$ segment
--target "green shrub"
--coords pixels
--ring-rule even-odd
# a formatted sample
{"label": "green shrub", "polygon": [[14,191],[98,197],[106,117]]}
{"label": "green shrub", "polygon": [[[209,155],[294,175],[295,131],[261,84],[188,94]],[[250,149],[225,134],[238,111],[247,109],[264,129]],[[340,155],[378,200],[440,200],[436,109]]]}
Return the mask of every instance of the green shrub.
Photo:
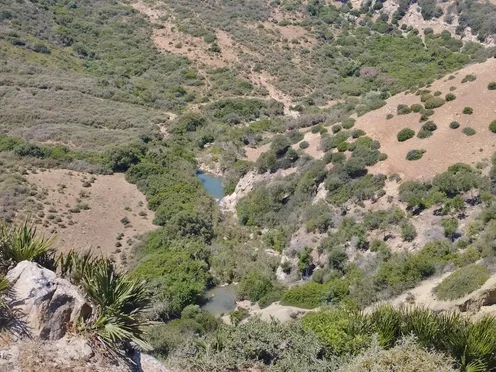
{"label": "green shrub", "polygon": [[424,105],[426,109],[432,109],[440,107],[445,104],[445,100],[439,97],[432,97],[434,98],[429,98],[427,101],[426,100]]}
{"label": "green shrub", "polygon": [[494,133],[496,133],[496,120],[492,121],[489,125],[489,130]]}
{"label": "green shrub", "polygon": [[356,129],[354,130],[353,130],[351,134],[352,138],[354,138],[355,139],[365,135],[366,134],[365,131],[364,131],[360,129]]}
{"label": "green shrub", "polygon": [[494,82],[490,82],[488,85],[488,90],[496,90],[496,81],[492,81]]}
{"label": "green shrub", "polygon": [[422,130],[417,133],[417,137],[421,139],[424,139],[429,137],[433,135],[433,132],[431,131],[422,129]]}
{"label": "green shrub", "polygon": [[463,110],[463,114],[471,115],[473,112],[473,108],[469,107],[465,107]]}
{"label": "green shrub", "polygon": [[321,305],[322,301],[326,302],[325,301],[325,296],[328,291],[327,286],[314,282],[310,282],[299,286],[294,287],[284,292],[282,295],[280,303],[285,306],[292,306],[301,308],[310,309],[315,308]]}
{"label": "green shrub", "polygon": [[399,104],[397,107],[397,115],[403,115],[411,113],[412,110],[408,107],[408,105],[403,104]]}
{"label": "green shrub", "polygon": [[481,287],[490,277],[490,272],[486,267],[474,264],[460,268],[443,280],[439,285],[434,288],[434,292],[439,300],[452,300],[460,298],[467,294],[471,293]]}
{"label": "green shrub", "polygon": [[253,302],[257,302],[274,290],[274,285],[271,279],[267,275],[257,271],[247,275],[240,281],[238,289],[238,296],[242,299],[248,299]]}
{"label": "green shrub", "polygon": [[309,143],[306,141],[302,141],[301,143],[300,141],[299,148],[301,149],[305,149],[309,147]]}
{"label": "green shrub", "polygon": [[410,107],[411,111],[415,112],[416,113],[420,112],[422,110],[423,106],[420,104],[412,104]]}
{"label": "green shrub", "polygon": [[461,83],[471,82],[476,80],[478,78],[474,75],[468,74],[470,75],[466,75],[461,81]]}
{"label": "green shrub", "polygon": [[428,93],[423,93],[421,96],[420,100],[425,103],[426,102],[431,99],[435,98],[432,94]]}
{"label": "green shrub", "polygon": [[436,91],[434,94],[435,97],[439,96],[443,93],[440,91]]}
{"label": "green shrub", "polygon": [[356,120],[352,118],[348,118],[344,120],[343,120],[341,124],[344,129],[351,129],[355,124]]}
{"label": "green shrub", "polygon": [[342,142],[338,144],[336,148],[338,151],[339,152],[344,152],[348,150],[349,143],[347,142]]}
{"label": "green shrub", "polygon": [[437,129],[437,125],[433,122],[432,121],[428,121],[422,126],[422,130],[427,131],[431,131],[431,132],[436,130]]}
{"label": "green shrub", "polygon": [[344,162],[346,159],[346,155],[342,153],[338,152],[339,153],[333,153],[332,156],[331,161],[333,164],[344,163]]}
{"label": "green shrub", "polygon": [[314,125],[316,126],[312,126],[311,129],[311,133],[315,133],[313,134],[319,133],[322,127],[319,125]]}
{"label": "green shrub", "polygon": [[464,127],[462,131],[465,135],[470,136],[475,135],[476,133],[476,132],[473,128],[469,127]]}
{"label": "green shrub", "polygon": [[425,150],[421,150],[415,149],[409,151],[406,156],[406,159],[411,161],[416,160],[418,160],[422,158],[424,153],[425,153]]}
{"label": "green shrub", "polygon": [[332,132],[335,133],[339,133],[337,132],[341,131],[342,127],[340,125],[336,124],[337,125],[332,126]]}
{"label": "green shrub", "polygon": [[460,127],[460,124],[456,121],[454,121],[450,123],[449,126],[452,129],[456,129]]}
{"label": "green shrub", "polygon": [[390,113],[386,115],[386,120],[389,120],[393,118],[394,116],[394,115]]}
{"label": "green shrub", "polygon": [[456,95],[455,95],[452,93],[448,93],[445,97],[445,99],[447,102],[452,101],[456,99]]}
{"label": "green shrub", "polygon": [[412,129],[408,128],[404,128],[397,134],[397,138],[399,142],[403,142],[411,138],[415,135],[415,133]]}

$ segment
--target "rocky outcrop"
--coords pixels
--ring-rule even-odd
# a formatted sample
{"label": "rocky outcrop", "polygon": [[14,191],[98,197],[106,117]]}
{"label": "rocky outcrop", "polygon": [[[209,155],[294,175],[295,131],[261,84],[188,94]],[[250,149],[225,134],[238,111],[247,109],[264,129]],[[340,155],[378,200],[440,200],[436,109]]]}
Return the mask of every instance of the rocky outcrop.
{"label": "rocky outcrop", "polygon": [[24,323],[27,332],[32,336],[45,340],[57,340],[63,337],[69,328],[75,325],[77,321],[88,319],[92,312],[92,308],[78,290],[66,280],[57,277],[55,273],[35,263],[24,261],[8,272],[7,277],[12,286],[12,305],[19,315],[19,321]]}
{"label": "rocky outcrop", "polygon": [[220,202],[221,209],[225,212],[235,212],[236,205],[239,200],[247,195],[251,191],[252,191],[255,185],[263,181],[270,182],[280,177],[284,177],[292,173],[296,172],[296,168],[290,168],[288,169],[281,169],[276,172],[272,174],[268,172],[263,174],[259,174],[254,171],[249,172],[239,180],[233,193],[224,197]]}
{"label": "rocky outcrop", "polygon": [[24,261],[8,272],[7,277],[12,286],[12,290],[7,300],[14,309],[15,319],[11,331],[0,336],[1,345],[0,354],[0,370],[13,372],[30,371],[115,372],[168,372],[167,368],[155,358],[137,351],[127,360],[120,358],[111,358],[98,342],[89,341],[84,335],[71,332],[78,321],[89,319],[93,309],[76,287],[66,280],[57,277],[55,273],[35,263]]}

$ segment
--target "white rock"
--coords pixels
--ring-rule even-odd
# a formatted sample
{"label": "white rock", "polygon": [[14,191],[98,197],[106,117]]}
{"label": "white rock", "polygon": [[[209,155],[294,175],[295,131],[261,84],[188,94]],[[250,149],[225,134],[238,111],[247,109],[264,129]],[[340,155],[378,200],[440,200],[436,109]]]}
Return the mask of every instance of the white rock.
{"label": "white rock", "polygon": [[12,304],[21,314],[21,321],[25,322],[28,329],[32,336],[50,340],[58,340],[64,336],[68,328],[76,323],[80,318],[87,319],[91,314],[92,308],[78,290],[66,280],[57,277],[55,273],[35,263],[24,261],[8,272],[7,277],[12,286],[14,299]]}

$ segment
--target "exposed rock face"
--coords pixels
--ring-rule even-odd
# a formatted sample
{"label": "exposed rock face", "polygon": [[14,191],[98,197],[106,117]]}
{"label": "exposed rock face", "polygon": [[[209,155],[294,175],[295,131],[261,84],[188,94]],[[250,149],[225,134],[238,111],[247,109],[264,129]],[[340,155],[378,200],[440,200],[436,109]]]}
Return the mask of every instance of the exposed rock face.
{"label": "exposed rock face", "polygon": [[66,280],[57,277],[55,273],[35,263],[24,261],[7,273],[7,278],[11,283],[14,297],[12,305],[21,313],[21,321],[25,322],[27,330],[32,336],[47,340],[58,340],[64,336],[68,328],[80,319],[86,319],[92,314],[92,308],[78,290]]}
{"label": "exposed rock face", "polygon": [[230,195],[225,196],[220,202],[220,206],[223,211],[228,212],[235,212],[236,205],[238,201],[252,191],[255,185],[263,181],[270,182],[274,180],[279,177],[284,177],[292,173],[296,172],[296,168],[290,168],[285,170],[281,169],[276,172],[272,174],[268,172],[264,174],[259,174],[254,171],[251,171],[241,178],[236,186],[235,191]]}

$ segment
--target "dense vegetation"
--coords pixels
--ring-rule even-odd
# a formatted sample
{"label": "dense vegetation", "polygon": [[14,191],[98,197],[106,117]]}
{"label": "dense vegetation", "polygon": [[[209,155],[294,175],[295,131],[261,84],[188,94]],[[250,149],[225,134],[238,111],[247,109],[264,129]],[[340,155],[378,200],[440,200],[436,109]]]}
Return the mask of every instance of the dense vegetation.
{"label": "dense vegetation", "polygon": [[[0,88],[1,216],[10,224],[20,210],[37,210],[39,203],[30,198],[44,191],[30,189],[17,166],[66,168],[95,173],[122,172],[146,197],[158,229],[144,237],[125,273],[118,271],[110,260],[74,253],[55,259],[49,243],[26,224],[18,228],[3,227],[2,236],[8,237],[0,246],[2,273],[11,265],[26,258],[55,269],[83,289],[98,311],[86,331],[113,348],[133,342],[146,350],[150,343],[156,355],[182,367],[214,371],[244,369],[361,371],[373,364],[378,371],[403,365],[405,353],[413,370],[483,370],[494,367],[495,329],[493,317],[472,322],[453,314],[438,314],[422,309],[376,309],[367,315],[359,312],[377,301],[386,300],[446,271],[454,271],[435,290],[439,299],[454,299],[475,291],[491,275],[496,229],[496,157],[489,174],[465,164],[456,164],[427,182],[401,181],[399,175],[374,174],[369,168],[387,159],[381,144],[356,127],[352,117],[383,107],[390,96],[403,91],[416,92],[423,104],[397,105],[395,115],[420,115],[418,138],[430,138],[438,126],[428,117],[456,95],[426,90],[430,82],[471,63],[495,56],[495,49],[426,28],[423,33],[399,22],[411,6],[419,6],[424,19],[459,17],[458,35],[470,26],[482,42],[494,34],[494,6],[462,0],[447,7],[446,15],[436,0],[400,1],[393,15],[382,12],[383,2],[366,1],[356,10],[348,3],[338,7],[323,1],[223,1],[171,0],[165,5],[174,17],[162,17],[153,25],[129,5],[93,0],[78,2],[40,0],[33,2],[7,0],[0,5]],[[237,297],[266,307],[274,302],[306,309],[325,308],[285,325],[252,318],[244,322],[248,314],[240,308],[231,314],[232,326],[226,326],[202,309],[206,290],[221,283],[237,283]],[[217,30],[225,31],[242,52],[226,67],[210,67],[170,53],[158,52],[150,36],[169,21],[174,28],[209,45],[209,58],[223,51]],[[263,178],[235,204],[236,218],[222,211],[195,176],[199,168],[219,169],[228,195],[246,173]],[[287,95],[299,117],[286,117],[284,104],[268,97],[268,89],[249,80],[266,75],[277,90]],[[304,152],[311,147],[300,128],[314,135],[325,155],[318,161]],[[245,147],[269,146],[254,163],[245,159]],[[304,35],[290,40],[276,29],[295,25]],[[396,135],[400,143],[414,137],[416,132],[406,127]],[[425,150],[409,148],[405,158],[414,161],[423,157]],[[417,223],[423,216],[435,220],[428,234]],[[461,223],[472,206],[482,211],[469,223]],[[398,198],[386,187],[400,182]],[[470,84],[477,76],[468,74],[461,82]],[[275,10],[285,16],[278,22],[272,18]],[[0,277],[0,294],[9,286]],[[293,238],[301,235],[311,237],[303,243]],[[464,127],[465,135],[476,134],[472,128]],[[456,129],[461,125],[453,121],[448,127]],[[22,232],[32,240],[21,242]],[[325,108],[331,99],[339,103]],[[488,128],[496,133],[494,121]],[[468,106],[462,113],[473,114]]]}

